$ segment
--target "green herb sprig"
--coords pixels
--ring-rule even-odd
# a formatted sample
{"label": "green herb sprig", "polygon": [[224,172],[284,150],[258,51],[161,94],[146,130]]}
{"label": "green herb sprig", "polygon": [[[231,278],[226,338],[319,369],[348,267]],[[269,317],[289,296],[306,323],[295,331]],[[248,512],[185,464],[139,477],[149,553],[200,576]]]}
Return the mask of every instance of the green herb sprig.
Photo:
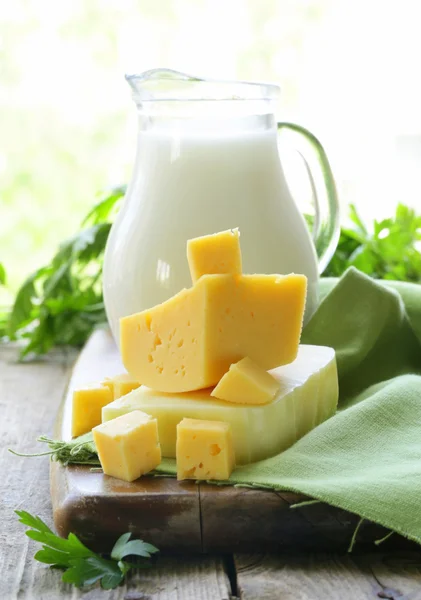
{"label": "green herb sprig", "polygon": [[414,210],[402,204],[398,204],[394,217],[384,219],[380,221],[374,220],[372,227],[368,228],[359,216],[355,206],[351,204],[349,210],[350,225],[342,228],[338,248],[323,275],[338,277],[347,269],[352,266],[377,279],[405,281],[421,283],[421,215],[417,215]]}
{"label": "green herb sprig", "polygon": [[17,293],[12,310],[8,318],[5,332],[10,340],[23,339],[28,342],[21,352],[21,356],[45,354],[54,346],[82,346],[95,327],[106,322],[102,293],[102,264],[105,247],[113,219],[125,192],[125,186],[113,190],[92,209],[83,221],[81,231],[71,238],[63,242],[49,264],[40,268],[28,277]]}
{"label": "green herb sprig", "polygon": [[69,441],[55,440],[43,434],[37,438],[37,441],[48,445],[49,450],[35,453],[23,453],[9,448],[8,451],[17,456],[30,457],[50,456],[51,460],[61,463],[64,467],[71,464],[88,465],[95,467],[101,466],[94,442],[92,432],[89,432],[85,434]]}
{"label": "green herb sprig", "polygon": [[149,566],[147,559],[159,551],[156,547],[141,540],[130,540],[131,533],[126,533],[120,536],[113,547],[109,558],[88,549],[74,534],[70,533],[66,539],[58,536],[39,518],[25,511],[15,510],[20,522],[30,528],[25,532],[28,537],[42,544],[42,549],[37,552],[34,557],[38,561],[63,570],[62,581],[80,588],[90,586],[99,581],[102,588],[107,590],[116,588],[123,581],[130,570],[144,568]]}

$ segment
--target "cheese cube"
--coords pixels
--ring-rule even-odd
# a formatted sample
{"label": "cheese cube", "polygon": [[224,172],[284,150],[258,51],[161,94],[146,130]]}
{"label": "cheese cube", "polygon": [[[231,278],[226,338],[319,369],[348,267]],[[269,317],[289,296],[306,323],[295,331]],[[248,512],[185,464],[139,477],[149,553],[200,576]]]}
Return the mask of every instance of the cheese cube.
{"label": "cheese cube", "polygon": [[269,373],[260,367],[246,356],[245,358],[230,366],[229,370],[222,378],[218,384],[211,393],[211,396],[230,402],[256,405],[269,403],[273,400],[280,386],[279,382]]}
{"label": "cheese cube", "polygon": [[216,399],[211,396],[212,388],[192,392],[172,394],[159,392],[143,386],[103,408],[102,419],[106,421],[135,410],[143,410],[157,419],[163,457],[174,458],[176,449],[176,427],[183,418],[223,421],[231,424],[236,460],[237,464],[246,464],[272,456],[286,449],[311,429],[335,413],[338,399],[338,383],[335,353],[333,349],[326,347],[300,345],[297,358],[293,363],[271,370],[270,374],[278,381],[280,387],[273,401],[265,405],[248,405],[236,404]]}
{"label": "cheese cube", "polygon": [[100,424],[102,419],[102,408],[113,401],[113,396],[111,391],[107,386],[97,385],[76,390],[73,392],[72,407],[72,436],[76,437],[91,431],[92,428]]}
{"label": "cheese cube", "polygon": [[223,480],[228,479],[235,465],[235,458],[233,446],[231,427],[227,422],[200,420],[185,418],[177,425],[176,461],[177,465],[177,480],[187,479],[204,480],[210,479]]}
{"label": "cheese cube", "polygon": [[127,373],[122,373],[124,374],[117,375],[111,378],[106,378],[102,383],[103,386],[107,386],[111,391],[113,395],[114,400],[119,398],[127,394],[133,390],[138,388],[142,384],[138,381],[132,378],[132,376]]}
{"label": "cheese cube", "polygon": [[238,229],[224,231],[213,235],[204,236],[188,240],[187,245],[187,255],[191,276],[194,284],[202,275],[209,274],[241,274],[242,270],[241,252],[239,238],[240,234]]}
{"label": "cheese cube", "polygon": [[296,358],[301,331],[306,292],[306,276],[293,274],[288,276],[272,275],[203,275],[192,288],[184,290],[160,305],[148,310],[120,319],[121,342],[120,347],[124,366],[133,377],[152,389],[167,392],[179,392],[190,391],[216,385],[232,364],[247,356],[265,370],[289,363]]}
{"label": "cheese cube", "polygon": [[102,468],[105,474],[130,482],[157,467],[161,461],[161,450],[158,435],[157,420],[142,411],[137,410],[97,426],[93,430],[93,436]]}

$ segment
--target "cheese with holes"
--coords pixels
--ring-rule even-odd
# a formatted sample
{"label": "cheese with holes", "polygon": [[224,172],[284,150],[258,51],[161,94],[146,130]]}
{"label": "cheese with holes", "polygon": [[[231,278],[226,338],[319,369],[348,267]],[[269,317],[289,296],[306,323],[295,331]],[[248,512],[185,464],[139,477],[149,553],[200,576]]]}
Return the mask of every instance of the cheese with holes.
{"label": "cheese with holes", "polygon": [[133,390],[138,388],[142,384],[127,373],[122,373],[124,374],[117,375],[111,378],[106,378],[102,383],[102,385],[107,387],[111,390],[114,400],[119,398],[127,394]]}
{"label": "cheese with holes", "polygon": [[91,431],[93,427],[98,426],[101,422],[101,418],[102,408],[113,401],[113,396],[111,390],[106,386],[99,385],[97,386],[88,386],[84,388],[78,389],[73,392],[72,405],[72,436],[76,437]]}
{"label": "cheese with holes", "polygon": [[93,429],[93,437],[102,468],[105,474],[130,482],[149,472],[158,466],[161,461],[161,452],[158,435],[157,420],[141,411],[137,410],[100,425]]}
{"label": "cheese with holes", "polygon": [[174,458],[176,449],[176,427],[183,418],[224,421],[231,424],[235,454],[237,464],[245,464],[272,456],[286,449],[311,429],[335,413],[338,399],[338,385],[335,352],[332,348],[300,345],[297,358],[292,364],[271,370],[270,374],[278,381],[280,387],[273,401],[269,404],[257,406],[230,403],[211,397],[212,388],[193,392],[172,394],[159,392],[143,386],[103,408],[102,419],[106,421],[135,410],[142,410],[157,418],[160,442],[163,456]]}
{"label": "cheese with holes", "polygon": [[177,470],[177,479],[182,480],[186,479],[203,480],[213,479],[218,480],[227,480],[235,466],[235,458],[233,446],[231,427],[229,423],[218,421],[201,420],[185,418],[177,426],[176,456]]}
{"label": "cheese with holes", "polygon": [[187,256],[191,276],[194,284],[203,274],[229,274],[238,275],[242,273],[242,265],[240,243],[239,239],[240,235],[238,229],[234,229],[188,240],[187,245]]}
{"label": "cheese with holes", "polygon": [[221,379],[212,392],[211,396],[230,402],[255,405],[266,404],[273,400],[280,386],[279,382],[267,371],[264,370],[248,357],[245,358],[230,366],[229,370]]}
{"label": "cheese with holes", "polygon": [[168,392],[182,392],[205,388],[216,384],[228,370],[231,364],[247,356],[263,368],[268,369],[291,362],[296,358],[302,326],[306,292],[306,276],[293,274],[288,276],[272,275],[203,275],[192,288],[185,289],[167,301],[151,309],[120,319],[121,344],[120,349],[124,366],[131,375],[152,389]]}

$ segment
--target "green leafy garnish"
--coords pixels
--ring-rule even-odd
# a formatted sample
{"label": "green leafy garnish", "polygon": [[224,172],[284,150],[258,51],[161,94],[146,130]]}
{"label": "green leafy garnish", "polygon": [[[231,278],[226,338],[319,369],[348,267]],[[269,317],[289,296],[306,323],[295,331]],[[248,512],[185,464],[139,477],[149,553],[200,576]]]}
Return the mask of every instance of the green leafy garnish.
{"label": "green leafy garnish", "polygon": [[22,351],[21,356],[44,354],[54,346],[81,346],[95,327],[106,322],[102,293],[102,263],[104,250],[115,212],[126,190],[122,187],[113,190],[91,210],[83,222],[81,231],[61,245],[50,263],[31,274],[22,285],[16,296],[12,310],[8,318],[6,332],[10,340],[22,338],[28,342]]}
{"label": "green leafy garnish", "polygon": [[66,539],[58,536],[39,518],[25,511],[15,510],[20,522],[30,528],[25,532],[28,537],[42,544],[42,549],[35,554],[34,558],[41,562],[63,570],[62,581],[81,588],[92,585],[99,581],[103,589],[113,589],[121,583],[130,570],[143,568],[149,565],[146,560],[159,551],[156,547],[141,540],[130,540],[131,533],[126,533],[119,537],[112,550],[109,558],[88,549],[74,534],[70,533]]}
{"label": "green leafy garnish", "polygon": [[100,462],[98,456],[93,439],[92,431],[69,441],[54,440],[43,434],[37,438],[37,441],[48,445],[49,450],[35,453],[23,453],[9,448],[9,452],[17,456],[30,457],[50,456],[52,461],[60,462],[64,466],[71,464],[77,464],[90,465],[94,467],[100,466]]}
{"label": "green leafy garnish", "polygon": [[421,283],[421,215],[417,215],[414,210],[399,203],[394,217],[374,222],[372,228],[368,229],[362,221],[354,205],[350,206],[351,227],[343,227],[336,252],[326,270],[323,276],[339,276],[348,268],[353,266],[375,278],[406,281]]}

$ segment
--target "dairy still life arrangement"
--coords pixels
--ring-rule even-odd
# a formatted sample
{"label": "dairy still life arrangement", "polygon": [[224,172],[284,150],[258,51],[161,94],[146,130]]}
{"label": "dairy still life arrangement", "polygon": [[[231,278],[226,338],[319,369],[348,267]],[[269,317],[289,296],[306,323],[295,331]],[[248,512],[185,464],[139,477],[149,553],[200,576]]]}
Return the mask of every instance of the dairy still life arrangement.
{"label": "dairy still life arrangement", "polygon": [[[74,391],[72,429],[74,437],[92,431],[103,473],[131,481],[159,466],[162,456],[176,458],[178,478],[227,479],[236,464],[246,464],[281,452],[336,411],[338,388],[335,355],[331,348],[299,346],[303,320],[311,317],[318,303],[318,274],[333,254],[338,240],[338,208],[334,183],[324,151],[313,135],[298,126],[277,123],[274,115],[279,92],[278,86],[238,82],[223,82],[194,78],[181,73],[161,69],[127,77],[139,114],[138,148],[133,175],[122,208],[110,232],[104,260],[103,284],[106,312],[127,373],[88,389]],[[317,165],[315,174],[309,169],[315,195],[314,243],[288,189],[278,152],[278,131],[287,128],[307,144],[303,153],[308,164]],[[125,377],[134,390],[121,395],[121,380]]]}
{"label": "dairy still life arrangement", "polygon": [[[79,356],[56,424],[54,439],[42,435],[39,440],[48,444],[52,460],[50,480],[54,519],[59,535],[75,534],[100,546],[125,531],[134,531],[171,551],[181,546],[194,552],[289,549],[323,544],[324,535],[314,535],[314,523],[322,532],[336,526],[330,510],[348,511],[347,527],[338,529],[338,548],[356,539],[355,518],[366,519],[421,543],[421,530],[416,519],[421,458],[419,454],[419,377],[421,373],[421,307],[419,285],[402,282],[376,280],[351,267],[339,278],[318,278],[335,250],[338,236],[338,208],[333,179],[324,150],[313,135],[298,125],[276,122],[274,111],[279,90],[277,86],[204,80],[169,71],[158,70],[128,77],[139,112],[138,148],[133,175],[120,211],[111,228],[104,259],[104,300],[110,328],[95,331]],[[307,164],[316,200],[311,235],[288,190],[277,146],[277,134],[291,134]],[[318,503],[318,516],[301,538],[302,522],[277,495],[285,490],[296,505]],[[220,527],[226,532],[223,539],[214,534]]]}
{"label": "dairy still life arrangement", "polygon": [[[119,214],[107,230],[103,280],[104,302],[110,327],[95,329],[78,357],[52,436],[39,437],[51,458],[50,481],[54,523],[59,536],[77,539],[103,552],[133,533],[154,543],[148,549],[192,553],[352,550],[356,543],[421,543],[419,512],[421,389],[421,286],[404,281],[375,279],[352,267],[339,277],[320,277],[338,242],[338,207],[334,184],[326,154],[317,139],[299,125],[275,122],[275,104],[279,91],[277,86],[204,80],[169,71],[157,70],[128,77],[139,113],[138,146],[134,172]],[[277,144],[278,133],[291,138],[306,162],[316,203],[310,233],[287,188]],[[24,525],[41,523],[24,511],[17,511]],[[127,571],[122,563],[112,584],[117,586]]]}

